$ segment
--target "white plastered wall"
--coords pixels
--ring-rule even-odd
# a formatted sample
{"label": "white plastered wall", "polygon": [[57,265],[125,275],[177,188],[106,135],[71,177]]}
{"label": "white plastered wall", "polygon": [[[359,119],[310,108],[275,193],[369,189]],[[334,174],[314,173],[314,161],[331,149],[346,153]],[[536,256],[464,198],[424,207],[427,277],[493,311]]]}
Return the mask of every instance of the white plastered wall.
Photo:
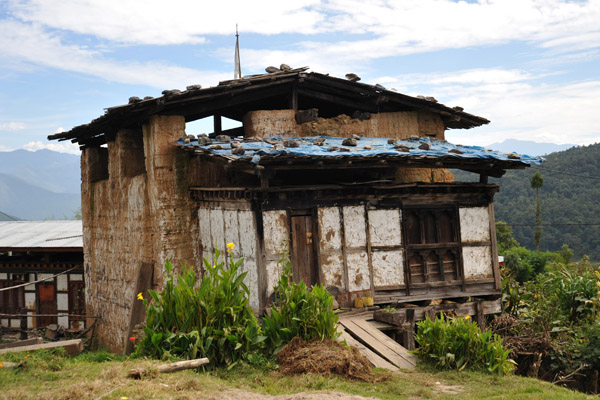
{"label": "white plastered wall", "polygon": [[490,216],[488,207],[461,207],[459,210],[463,263],[463,267],[466,280],[493,278],[493,265],[491,244],[488,244],[491,238],[490,225]]}
{"label": "white plastered wall", "polygon": [[[397,209],[368,210],[370,239],[372,251],[373,281],[375,288],[403,285],[404,281],[403,252],[402,248],[401,219],[401,210]],[[378,249],[379,245],[386,249]]]}
{"label": "white plastered wall", "polygon": [[251,210],[228,209],[218,208],[201,208],[199,210],[199,233],[202,249],[202,257],[211,262],[214,256],[215,248],[224,253],[222,257],[230,257],[225,251],[227,243],[234,243],[235,247],[232,254],[234,258],[244,257],[244,261],[239,271],[248,273],[244,281],[250,292],[249,303],[254,310],[258,310],[260,306],[259,299],[258,272],[257,263],[258,251],[257,232],[254,214]]}

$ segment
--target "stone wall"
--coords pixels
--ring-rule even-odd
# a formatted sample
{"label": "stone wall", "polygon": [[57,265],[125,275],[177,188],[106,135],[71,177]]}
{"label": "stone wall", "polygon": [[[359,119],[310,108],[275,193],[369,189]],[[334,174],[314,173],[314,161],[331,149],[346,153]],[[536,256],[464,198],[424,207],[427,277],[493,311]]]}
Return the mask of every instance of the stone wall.
{"label": "stone wall", "polygon": [[[190,156],[172,145],[177,138],[183,136],[185,128],[184,118],[176,116],[155,116],[139,131],[119,130],[114,141],[108,143],[108,150],[101,148],[85,148],[81,158],[82,182],[82,207],[87,313],[93,316],[100,316],[96,330],[98,340],[112,351],[122,351],[125,347],[130,329],[131,310],[136,298],[137,279],[142,263],[154,264],[153,288],[161,288],[163,281],[164,262],[167,258],[178,268],[185,262],[199,266],[198,229],[196,206],[189,196],[188,187],[196,177]],[[107,151],[108,177],[98,180],[94,171],[102,170],[102,155]]]}

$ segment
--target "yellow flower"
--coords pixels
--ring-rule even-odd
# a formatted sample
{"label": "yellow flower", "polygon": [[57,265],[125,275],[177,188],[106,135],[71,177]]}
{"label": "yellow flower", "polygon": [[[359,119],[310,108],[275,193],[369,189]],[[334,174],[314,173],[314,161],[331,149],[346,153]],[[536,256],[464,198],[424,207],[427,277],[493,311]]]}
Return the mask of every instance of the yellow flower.
{"label": "yellow flower", "polygon": [[231,242],[226,245],[227,248],[227,252],[231,254],[232,253],[235,246],[234,243]]}
{"label": "yellow flower", "polygon": [[139,300],[143,300],[143,296],[141,292],[137,294],[137,299]]}
{"label": "yellow flower", "polygon": [[213,264],[212,267],[214,270],[216,268],[216,264]]}
{"label": "yellow flower", "polygon": [[466,317],[465,315],[465,320],[469,320],[471,318],[468,314]]}

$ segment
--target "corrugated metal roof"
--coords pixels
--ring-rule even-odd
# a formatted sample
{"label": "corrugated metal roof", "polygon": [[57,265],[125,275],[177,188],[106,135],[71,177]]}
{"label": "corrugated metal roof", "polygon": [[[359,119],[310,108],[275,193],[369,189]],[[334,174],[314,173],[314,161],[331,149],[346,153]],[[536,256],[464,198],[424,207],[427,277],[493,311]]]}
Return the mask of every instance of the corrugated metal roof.
{"label": "corrugated metal roof", "polygon": [[[239,143],[234,146],[227,142],[219,142],[215,141],[211,144],[199,145],[197,140],[189,140],[180,139],[177,144],[186,149],[194,149],[199,152],[222,157],[232,160],[246,160],[258,165],[263,160],[278,158],[283,159],[296,158],[329,159],[336,159],[361,158],[366,160],[370,158],[395,159],[449,159],[487,162],[492,161],[502,161],[507,168],[511,164],[540,165],[545,159],[541,157],[534,157],[512,153],[503,153],[477,146],[469,146],[455,145],[446,141],[424,137],[417,137],[407,140],[392,140],[385,138],[360,137],[354,146],[344,145],[346,138],[321,136],[315,137],[295,137],[291,138],[278,136],[265,138],[261,141],[248,141],[233,139]],[[244,149],[243,154],[235,154],[233,149],[240,146]],[[289,141],[295,142],[290,145]]]}
{"label": "corrugated metal roof", "polygon": [[82,234],[82,221],[76,220],[74,221],[4,221],[0,222],[0,248],[52,248],[63,247],[68,248],[79,247],[83,247]]}

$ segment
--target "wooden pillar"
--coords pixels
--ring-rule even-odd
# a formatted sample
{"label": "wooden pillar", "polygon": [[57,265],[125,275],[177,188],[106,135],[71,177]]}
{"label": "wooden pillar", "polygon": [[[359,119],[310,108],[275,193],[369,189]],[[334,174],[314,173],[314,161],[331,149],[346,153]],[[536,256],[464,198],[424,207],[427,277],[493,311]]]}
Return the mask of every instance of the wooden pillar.
{"label": "wooden pillar", "polygon": [[478,325],[482,331],[485,329],[485,317],[483,309],[483,301],[481,300],[477,300],[476,305],[476,321]]}
{"label": "wooden pillar", "polygon": [[415,323],[415,310],[410,308],[406,309],[406,322],[404,325],[405,329],[403,331],[403,343],[404,347],[408,350],[415,350],[415,337],[414,333]]}
{"label": "wooden pillar", "polygon": [[21,314],[20,321],[20,340],[26,340],[28,336],[27,327],[27,308],[21,308],[20,313]]}
{"label": "wooden pillar", "polygon": [[222,132],[222,120],[221,115],[215,115],[213,116],[214,128],[214,132],[217,136],[218,135]]}

